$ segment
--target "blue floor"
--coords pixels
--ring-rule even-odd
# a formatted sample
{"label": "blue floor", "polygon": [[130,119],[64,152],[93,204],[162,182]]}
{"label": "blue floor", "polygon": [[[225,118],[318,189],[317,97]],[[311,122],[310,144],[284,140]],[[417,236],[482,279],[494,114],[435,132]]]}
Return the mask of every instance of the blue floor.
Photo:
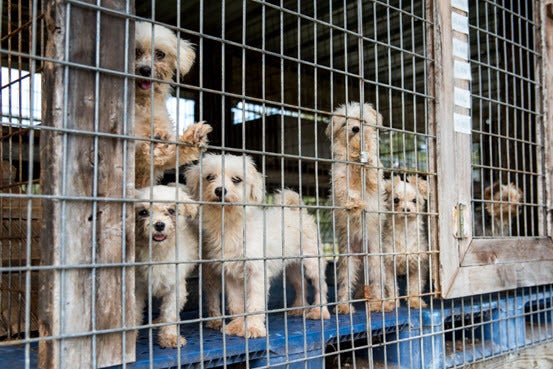
{"label": "blue floor", "polygon": [[[230,336],[223,336],[220,332],[202,327],[199,323],[182,325],[181,332],[188,341],[187,345],[180,349],[180,365],[204,362],[205,367],[212,367],[222,365],[225,357],[227,364],[265,358],[267,354],[277,357],[288,354],[303,354],[308,355],[312,351],[322,351],[326,342],[335,337],[342,337],[367,331],[366,326],[367,322],[365,313],[361,305],[359,310],[350,317],[332,315],[331,320],[321,321],[304,320],[300,317],[290,317],[286,318],[284,314],[271,314],[268,323],[268,338],[246,339]],[[156,331],[152,331],[152,337],[150,341],[148,330],[144,330],[140,334],[137,346],[137,361],[127,367],[132,368],[148,368],[151,355],[155,368],[165,368],[179,365],[177,349],[162,349],[156,345]],[[397,318],[395,313],[384,314],[372,314],[372,330],[380,330],[384,328],[402,326],[407,324],[408,314],[402,314],[402,318]]]}
{"label": "blue floor", "polygon": [[[181,331],[188,343],[180,349],[162,349],[157,344],[157,331],[145,329],[140,332],[136,351],[137,361],[126,366],[130,368],[149,368],[196,367],[202,365],[207,368],[248,361],[252,368],[260,367],[283,368],[282,363],[297,360],[297,365],[289,368],[323,368],[328,345],[335,345],[339,342],[351,343],[355,340],[366,340],[369,331],[375,343],[374,357],[402,368],[429,369],[455,366],[500,353],[515,350],[528,344],[525,328],[529,320],[551,322],[551,296],[546,293],[525,293],[520,296],[509,294],[490,294],[462,300],[433,300],[432,309],[412,310],[403,307],[386,314],[372,313],[369,321],[362,303],[356,304],[357,311],[352,316],[331,314],[331,319],[324,321],[312,321],[297,317],[288,317],[282,312],[270,312],[268,322],[268,338],[248,339],[224,335],[220,332],[206,328],[204,324],[197,321],[197,312],[183,313],[183,320],[196,320],[195,322],[182,324]],[[37,345],[31,344],[27,354],[24,345],[0,346],[0,368],[24,368],[26,357],[31,368],[36,367]],[[528,306],[542,306],[530,311]]]}

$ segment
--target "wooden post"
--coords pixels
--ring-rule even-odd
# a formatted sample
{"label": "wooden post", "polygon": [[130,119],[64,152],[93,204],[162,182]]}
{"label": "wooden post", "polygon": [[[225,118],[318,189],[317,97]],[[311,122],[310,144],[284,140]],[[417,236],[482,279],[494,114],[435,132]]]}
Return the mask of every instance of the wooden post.
{"label": "wooden post", "polygon": [[[132,204],[121,201],[102,201],[107,198],[118,199],[134,196],[134,143],[118,137],[101,137],[102,134],[132,134],[134,81],[123,77],[87,69],[96,67],[121,72],[130,72],[134,56],[134,23],[125,19],[79,5],[68,5],[62,0],[51,0],[47,2],[46,20],[47,34],[46,57],[56,61],[45,63],[43,75],[43,125],[46,129],[41,132],[42,193],[53,198],[43,200],[44,213],[41,237],[41,264],[55,268],[41,272],[40,304],[39,311],[41,337],[60,337],[39,342],[39,367],[56,368],[63,366],[74,368],[87,368],[114,365],[135,360],[135,331],[100,334],[92,332],[107,329],[123,329],[134,325],[134,271],[132,267],[94,267],[95,264],[125,263],[134,261],[134,238],[126,239],[125,225],[134,227]],[[103,7],[126,12],[127,2],[123,0],[102,1]],[[77,63],[85,67],[67,66],[64,62]],[[82,130],[85,134],[62,131],[67,130]],[[71,266],[90,265],[79,269]]]}
{"label": "wooden post", "polygon": [[544,96],[544,137],[546,183],[545,188],[545,195],[548,212],[546,216],[546,234],[553,238],[553,213],[551,209],[553,209],[553,113],[553,19],[553,0],[547,0],[544,5],[543,24],[543,30],[540,36],[543,38],[543,47],[542,51],[543,55],[543,86],[542,88]]}

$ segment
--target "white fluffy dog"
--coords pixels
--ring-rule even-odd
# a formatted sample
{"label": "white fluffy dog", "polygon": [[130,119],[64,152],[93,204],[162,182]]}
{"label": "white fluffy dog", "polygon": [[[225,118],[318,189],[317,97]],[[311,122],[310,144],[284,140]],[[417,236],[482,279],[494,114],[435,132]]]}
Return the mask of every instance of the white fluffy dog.
{"label": "white fluffy dog", "polygon": [[424,179],[410,176],[404,182],[398,175],[386,183],[386,193],[392,212],[388,220],[383,244],[383,248],[386,254],[385,259],[385,289],[386,297],[392,297],[397,303],[397,281],[396,276],[403,275],[408,275],[408,300],[411,308],[426,308],[426,303],[422,300],[421,295],[427,283],[429,265],[428,244],[421,213],[424,209],[426,200],[428,196],[428,184]]}
{"label": "white fluffy dog", "polygon": [[[179,321],[179,314],[187,299],[186,279],[192,271],[198,258],[198,242],[196,228],[188,222],[197,215],[198,206],[187,202],[192,200],[179,188],[164,186],[156,186],[136,190],[136,197],[144,201],[135,204],[135,218],[136,262],[153,264],[138,266],[136,270],[136,307],[137,325],[142,323],[143,312],[149,289],[148,282],[151,281],[152,296],[161,298],[160,314],[155,323],[175,323]],[[159,328],[158,340],[161,347],[175,347],[186,344],[186,340],[179,334],[177,325],[165,325]]]}
{"label": "white fluffy dog", "polygon": [[151,179],[151,166],[153,166],[153,184],[163,174],[164,170],[183,165],[196,160],[199,156],[200,150],[207,142],[207,134],[212,130],[211,126],[202,122],[190,126],[178,140],[180,144],[168,143],[177,141],[174,124],[171,119],[167,110],[166,104],[171,92],[171,84],[176,70],[180,71],[181,75],[187,74],[195,61],[195,51],[187,40],[179,40],[173,32],[165,27],[144,22],[137,22],[135,26],[135,42],[136,46],[135,69],[136,74],[147,79],[136,79],[135,92],[135,135],[147,140],[136,140],[135,179],[137,188],[149,186]]}
{"label": "white fluffy dog", "polygon": [[[326,130],[326,134],[332,142],[333,157],[336,161],[332,170],[332,195],[335,205],[340,208],[336,211],[336,225],[338,234],[340,255],[338,269],[338,291],[336,313],[347,314],[354,309],[349,303],[351,295],[359,278],[362,268],[364,256],[363,251],[363,242],[368,241],[368,261],[370,290],[369,297],[369,311],[391,311],[395,306],[393,301],[382,301],[380,235],[385,218],[378,214],[386,209],[384,195],[384,185],[377,145],[377,127],[382,125],[382,116],[370,105],[353,102],[340,106],[333,114],[333,118]],[[367,156],[366,162],[361,162],[362,154]]]}
{"label": "white fluffy dog", "polygon": [[[306,317],[310,319],[330,318],[327,306],[327,287],[324,276],[326,261],[320,252],[317,227],[312,216],[298,207],[301,203],[298,193],[286,189],[275,197],[275,205],[281,205],[264,210],[258,206],[264,196],[262,175],[257,171],[251,158],[247,156],[215,155],[208,154],[196,165],[189,168],[186,173],[187,186],[195,199],[209,202],[203,206],[203,216],[200,221],[205,235],[205,257],[214,261],[205,271],[208,275],[206,279],[213,284],[203,285],[207,295],[208,312],[211,317],[220,317],[219,298],[220,290],[217,286],[221,273],[224,273],[229,313],[248,315],[236,317],[226,326],[226,334],[248,337],[266,337],[265,319],[266,301],[272,279],[281,273],[286,265],[289,279],[296,290],[295,307],[305,306],[305,296],[301,286],[301,265],[305,266],[305,274],[311,281],[314,291],[314,306],[308,310]],[[208,325],[213,328],[220,327],[221,320],[214,320]],[[291,313],[302,314],[301,308]]]}

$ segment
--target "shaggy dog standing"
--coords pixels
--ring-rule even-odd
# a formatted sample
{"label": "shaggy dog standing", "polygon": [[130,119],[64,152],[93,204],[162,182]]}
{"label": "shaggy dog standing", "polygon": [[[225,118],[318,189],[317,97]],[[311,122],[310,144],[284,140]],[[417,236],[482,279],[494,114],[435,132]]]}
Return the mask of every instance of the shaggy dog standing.
{"label": "shaggy dog standing", "polygon": [[[136,306],[137,326],[142,323],[143,312],[148,295],[150,281],[151,283],[152,297],[161,298],[160,314],[155,323],[175,323],[179,321],[179,314],[187,299],[186,279],[191,273],[198,258],[198,242],[196,228],[189,221],[197,215],[198,206],[187,202],[192,200],[180,189],[166,186],[156,186],[137,190],[136,197],[144,201],[135,204],[135,216],[136,262],[152,264],[139,266],[136,270]],[[158,336],[158,342],[161,347],[176,347],[186,344],[186,340],[178,333],[178,325],[161,325]]]}
{"label": "shaggy dog standing", "polygon": [[[230,314],[248,314],[234,318],[226,326],[226,334],[253,338],[266,336],[265,318],[266,302],[271,281],[287,267],[288,276],[296,291],[295,309],[291,313],[302,314],[302,307],[306,305],[302,282],[301,264],[312,284],[314,292],[314,305],[305,313],[308,319],[326,319],[330,317],[327,306],[327,286],[324,278],[326,261],[320,252],[318,232],[314,219],[303,209],[299,208],[301,202],[298,194],[290,190],[285,190],[275,196],[275,206],[264,210],[258,206],[263,198],[263,179],[249,156],[215,155],[208,154],[196,165],[189,168],[186,173],[187,186],[195,200],[210,202],[203,205],[203,215],[200,220],[204,233],[204,257],[209,260],[216,260],[203,270],[209,282],[205,285],[209,317],[221,317],[219,301],[221,273],[225,276],[225,290]],[[209,327],[217,328],[222,324],[220,319],[210,321]]]}
{"label": "shaggy dog standing", "polygon": [[387,223],[386,231],[383,243],[383,248],[386,254],[385,258],[385,290],[387,298],[391,297],[397,303],[397,281],[396,276],[404,275],[408,276],[408,300],[411,308],[426,308],[426,303],[422,300],[421,295],[427,283],[429,265],[428,244],[426,234],[424,230],[424,223],[420,214],[423,210],[428,193],[428,184],[424,179],[413,176],[408,176],[407,181],[403,181],[397,176],[386,183],[386,193],[392,211]]}
{"label": "shaggy dog standing", "polygon": [[[377,127],[382,125],[382,117],[370,105],[354,102],[340,106],[333,114],[333,118],[326,130],[326,135],[331,139],[334,162],[332,173],[332,198],[339,209],[335,211],[340,255],[338,269],[338,291],[336,313],[345,314],[354,310],[349,302],[363,268],[363,242],[368,242],[368,261],[370,290],[369,311],[388,311],[394,308],[393,301],[382,302],[380,234],[383,228],[380,213],[386,209],[384,198],[384,185],[378,152],[377,137]],[[362,155],[366,155],[366,160],[361,161]]]}
{"label": "shaggy dog standing", "polygon": [[137,188],[148,186],[152,183],[152,172],[154,185],[166,169],[174,168],[192,162],[199,157],[201,147],[207,143],[207,135],[212,129],[210,125],[201,122],[188,127],[181,137],[176,138],[174,125],[168,113],[166,105],[171,89],[170,84],[177,69],[183,75],[187,74],[194,62],[195,52],[188,41],[178,39],[174,33],[165,27],[144,22],[136,22],[136,47],[135,74],[147,79],[136,79],[135,94],[135,135],[145,140],[136,140],[135,167],[135,179]]}

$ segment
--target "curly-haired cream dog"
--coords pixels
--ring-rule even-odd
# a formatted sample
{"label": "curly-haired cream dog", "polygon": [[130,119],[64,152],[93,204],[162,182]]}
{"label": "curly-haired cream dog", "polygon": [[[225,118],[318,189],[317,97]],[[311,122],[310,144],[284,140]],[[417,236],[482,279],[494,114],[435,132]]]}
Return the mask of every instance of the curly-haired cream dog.
{"label": "curly-haired cream dog", "polygon": [[521,205],[524,199],[522,190],[513,183],[503,184],[498,182],[494,185],[487,186],[484,191],[484,200],[486,200],[485,207],[487,215],[492,218],[493,226],[493,230],[490,226],[490,233],[496,236],[508,236],[512,235],[511,227],[514,219],[520,214],[522,208]]}
{"label": "curly-haired cream dog", "polygon": [[[142,323],[143,312],[148,295],[149,287],[147,283],[151,282],[152,297],[161,298],[160,314],[155,323],[174,323],[179,321],[179,314],[187,299],[186,279],[192,271],[198,258],[198,248],[197,229],[190,222],[197,214],[198,206],[190,203],[191,199],[180,188],[164,186],[156,186],[136,190],[136,198],[144,201],[135,203],[135,218],[136,262],[149,264],[136,267],[136,307],[137,325]],[[186,344],[186,340],[179,334],[177,325],[162,325],[158,335],[159,346],[164,347],[175,347]]]}
{"label": "curly-haired cream dog", "polygon": [[135,135],[145,139],[136,141],[135,158],[135,179],[137,188],[149,186],[152,180],[151,171],[153,172],[153,185],[166,169],[174,168],[196,160],[199,156],[200,150],[207,142],[207,135],[212,129],[210,125],[202,122],[192,125],[177,139],[175,135],[175,126],[168,113],[166,104],[171,92],[171,83],[177,69],[183,75],[188,73],[195,60],[195,53],[190,43],[185,40],[179,40],[173,32],[165,27],[144,22],[136,22],[135,45],[136,49],[135,68],[135,73],[144,80],[137,77],[135,87]]}
{"label": "curly-haired cream dog", "polygon": [[[348,313],[354,309],[348,302],[362,271],[363,259],[363,242],[368,241],[368,261],[370,290],[369,311],[389,311],[395,307],[393,301],[382,301],[380,249],[380,235],[385,218],[378,214],[386,209],[384,198],[384,185],[378,152],[377,139],[377,126],[381,126],[383,117],[370,105],[353,102],[340,106],[333,114],[333,119],[325,131],[332,143],[333,158],[337,161],[333,164],[332,175],[332,198],[335,205],[340,208],[336,212],[336,225],[338,234],[340,255],[338,269],[338,292],[336,312],[342,314]],[[361,161],[362,156],[366,156],[366,160]]]}
{"label": "curly-haired cream dog", "polygon": [[[247,156],[219,155],[205,155],[199,164],[191,167],[186,171],[187,186],[195,199],[209,202],[203,206],[203,216],[200,220],[203,228],[205,240],[204,250],[206,259],[218,260],[205,270],[210,274],[207,279],[214,283],[208,287],[204,285],[207,295],[208,312],[211,317],[221,316],[219,305],[220,286],[216,288],[222,272],[225,276],[225,287],[229,312],[234,315],[248,313],[246,317],[234,317],[226,327],[226,334],[248,337],[258,337],[267,336],[264,321],[265,303],[272,279],[281,273],[286,266],[291,283],[297,289],[294,307],[305,306],[305,297],[301,287],[301,264],[305,269],[305,274],[311,281],[314,291],[314,306],[308,310],[306,317],[310,319],[330,318],[327,306],[327,287],[324,277],[326,262],[319,249],[318,231],[313,218],[306,211],[299,208],[301,202],[298,193],[286,190],[274,197],[276,206],[263,210],[259,205],[264,195],[262,175],[257,171],[251,158]],[[209,326],[213,328],[220,326],[220,320],[213,320]],[[292,313],[301,314],[301,309],[295,309]]]}
{"label": "curly-haired cream dog", "polygon": [[397,175],[391,180],[386,182],[385,189],[388,202],[391,207],[391,214],[387,222],[385,236],[383,242],[383,249],[386,254],[385,258],[385,288],[386,298],[391,298],[397,302],[397,281],[396,276],[404,275],[408,276],[408,300],[411,308],[425,308],[426,304],[421,297],[427,282],[429,265],[428,244],[421,213],[424,209],[426,200],[428,196],[428,184],[424,179],[413,176],[409,176],[405,182]]}

